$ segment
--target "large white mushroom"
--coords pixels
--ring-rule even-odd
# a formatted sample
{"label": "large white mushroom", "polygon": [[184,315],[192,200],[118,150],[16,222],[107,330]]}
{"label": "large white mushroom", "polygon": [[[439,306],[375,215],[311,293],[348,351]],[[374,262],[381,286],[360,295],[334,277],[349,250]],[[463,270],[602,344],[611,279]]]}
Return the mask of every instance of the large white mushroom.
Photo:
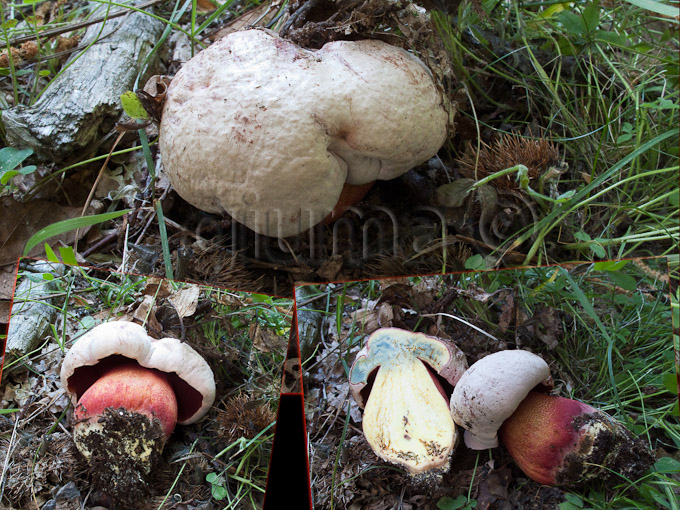
{"label": "large white mushroom", "polygon": [[301,233],[323,220],[337,206],[343,188],[392,179],[434,156],[446,139],[449,114],[443,105],[443,97],[428,68],[416,57],[402,49],[377,40],[333,41],[314,51],[304,49],[270,31],[253,29],[229,34],[195,56],[182,67],[169,85],[160,128],[160,148],[164,167],[176,192],[191,204],[210,213],[226,213],[258,233],[279,238]]}
{"label": "large white mushroom", "polygon": [[524,350],[505,350],[488,355],[475,362],[462,377],[454,389],[450,403],[451,411],[454,421],[465,429],[464,438],[466,446],[472,449],[481,450],[498,446],[498,431],[504,421],[512,415],[531,390],[541,385],[547,389],[552,388],[552,379],[549,366],[540,356]]}

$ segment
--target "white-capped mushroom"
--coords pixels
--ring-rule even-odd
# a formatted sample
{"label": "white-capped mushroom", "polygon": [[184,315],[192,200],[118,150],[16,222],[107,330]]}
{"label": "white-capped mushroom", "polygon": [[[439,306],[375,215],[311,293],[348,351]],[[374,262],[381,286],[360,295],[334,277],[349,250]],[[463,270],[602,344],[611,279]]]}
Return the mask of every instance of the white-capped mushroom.
{"label": "white-capped mushroom", "polygon": [[620,475],[629,479],[639,477],[653,461],[653,455],[641,440],[632,435],[622,424],[598,409],[579,401],[547,394],[552,385],[549,366],[541,357],[524,350],[506,350],[489,355],[474,363],[461,378],[452,395],[451,408],[454,420],[466,429],[465,444],[472,449],[484,449],[498,446],[498,436],[521,470],[538,483],[562,486],[573,486],[595,478],[620,480]]}
{"label": "white-capped mushroom", "polygon": [[152,339],[141,325],[125,321],[112,321],[98,325],[76,340],[65,356],[61,369],[61,383],[74,404],[74,440],[78,449],[92,466],[94,483],[111,495],[126,502],[138,500],[146,493],[147,477],[160,457],[162,450],[176,423],[187,424],[197,421],[209,410],[215,398],[215,383],[212,371],[206,361],[191,347],[174,338]]}
{"label": "white-capped mushroom", "polygon": [[80,397],[106,370],[123,362],[132,361],[142,367],[158,370],[169,375],[177,399],[178,407],[178,423],[184,425],[196,422],[208,411],[215,399],[215,380],[211,369],[202,356],[187,344],[173,338],[153,339],[142,326],[128,321],[109,321],[101,324],[93,328],[77,340],[67,353],[63,361],[60,374],[62,385],[69,395],[73,403],[77,404]]}
{"label": "white-capped mushroom", "polygon": [[464,437],[465,445],[472,449],[481,450],[498,446],[498,430],[506,419],[510,417],[531,390],[541,385],[547,389],[552,388],[552,379],[549,366],[540,356],[524,350],[505,350],[488,355],[475,362],[460,379],[454,389],[450,404],[453,420],[465,429]]}
{"label": "white-capped mushroom", "polygon": [[434,156],[446,139],[449,116],[442,103],[442,96],[429,70],[419,59],[404,50],[376,40],[330,42],[317,51],[306,50],[272,32],[253,29],[231,33],[198,54],[182,67],[170,84],[162,116],[159,143],[164,166],[174,188],[185,200],[202,210],[214,213],[227,213],[256,232],[280,238],[301,233],[326,218],[336,206],[344,185],[363,185],[379,179],[392,179]]}
{"label": "white-capped mushroom", "polygon": [[450,415],[447,396],[437,378],[437,374],[454,386],[467,367],[465,356],[452,342],[431,336],[395,328],[382,328],[371,334],[356,357],[349,375],[351,392],[359,406],[364,407],[363,431],[367,441],[375,453],[382,459],[405,467],[411,475],[437,474],[448,469],[449,458],[457,442],[455,425]]}

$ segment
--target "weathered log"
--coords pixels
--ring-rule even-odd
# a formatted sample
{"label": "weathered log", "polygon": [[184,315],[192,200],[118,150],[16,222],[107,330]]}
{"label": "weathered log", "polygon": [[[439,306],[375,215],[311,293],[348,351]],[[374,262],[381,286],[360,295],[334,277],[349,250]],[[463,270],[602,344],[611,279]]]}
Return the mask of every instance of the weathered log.
{"label": "weathered log", "polygon": [[49,295],[55,290],[56,286],[53,279],[40,279],[36,281],[36,277],[41,278],[43,274],[52,274],[53,278],[64,275],[64,265],[47,262],[36,262],[27,269],[32,273],[32,278],[27,277],[17,286],[14,297],[7,336],[6,352],[17,357],[23,356],[32,350],[43,337],[47,331],[57,312]]}
{"label": "weathered log", "polygon": [[10,145],[21,148],[33,148],[37,156],[54,161],[63,159],[78,150],[90,155],[96,148],[96,142],[110,131],[121,115],[120,95],[133,87],[134,81],[151,49],[160,36],[164,26],[162,22],[142,12],[131,11],[128,15],[107,22],[89,27],[83,40],[85,46],[97,39],[92,45],[72,57],[66,64],[68,68],[50,84],[36,103],[30,106],[19,105],[3,112],[2,117]]}

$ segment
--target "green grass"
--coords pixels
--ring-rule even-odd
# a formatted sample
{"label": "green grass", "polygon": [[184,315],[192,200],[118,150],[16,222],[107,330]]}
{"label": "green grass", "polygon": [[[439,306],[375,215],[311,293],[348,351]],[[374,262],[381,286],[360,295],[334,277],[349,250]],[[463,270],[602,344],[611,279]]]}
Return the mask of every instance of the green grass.
{"label": "green grass", "polygon": [[[498,254],[525,241],[528,245],[525,262],[545,263],[556,258],[550,244],[560,244],[559,261],[675,253],[678,240],[678,22],[644,10],[628,2],[567,2],[540,1],[527,3],[482,0],[483,17],[471,2],[461,2],[456,18],[436,15],[437,24],[451,56],[460,87],[467,89],[475,108],[463,106],[461,114],[472,118],[479,132],[500,133],[510,130],[522,133],[531,126],[534,136],[544,136],[558,143],[569,170],[560,176],[555,194],[575,189],[574,196],[541,212],[540,220],[528,230],[518,233],[496,250]],[[493,108],[499,113],[487,123],[479,118]],[[494,265],[491,257],[486,266]]]}
{"label": "green grass", "polygon": [[[673,342],[671,298],[666,258],[610,263],[583,264],[567,267],[551,266],[404,279],[403,285],[412,289],[399,291],[398,306],[416,311],[415,316],[407,312],[401,316],[413,330],[424,331],[437,318],[418,311],[416,285],[429,281],[428,287],[436,291],[435,300],[452,293],[454,297],[441,312],[441,328],[456,340],[473,337],[481,352],[498,349],[496,342],[467,328],[462,319],[511,347],[528,348],[550,362],[557,394],[584,401],[606,412],[620,421],[658,454],[657,464],[638,480],[622,480],[610,487],[595,481],[578,490],[566,490],[560,510],[573,510],[577,508],[610,509],[636,508],[640,509],[677,508],[676,499],[680,493],[680,464],[673,458],[680,448],[680,420],[678,415],[677,370]],[[346,377],[352,358],[348,351],[352,345],[363,342],[362,324],[348,319],[369,295],[394,306],[394,293],[383,294],[375,280],[318,288],[317,300],[309,301],[308,307],[322,311],[330,325],[339,317],[345,319],[341,334],[325,342],[338,341],[337,353]],[[533,316],[536,329],[546,322],[540,310],[553,310],[561,331],[553,348],[542,342],[536,333],[525,333]],[[326,437],[343,437],[348,434],[350,423],[341,413],[339,419],[320,430],[310,429],[311,442]],[[513,298],[516,313],[525,314],[524,325],[511,324],[507,331],[501,328],[501,317],[510,294]],[[440,508],[452,508],[469,502],[470,488],[455,487]],[[318,356],[306,361],[305,369],[314,374],[326,361]],[[337,473],[333,485],[340,491],[348,482],[346,476]],[[333,468],[339,472],[350,463],[345,455],[342,463],[336,460]],[[508,491],[522,490],[522,481],[512,479]],[[672,259],[670,273],[677,282],[677,259]],[[476,298],[483,290],[489,299]],[[312,472],[312,480],[323,474]],[[354,423],[354,435],[361,428]],[[459,345],[473,346],[468,340]],[[341,449],[345,441],[334,445]],[[383,465],[376,456],[375,465]],[[455,499],[456,494],[468,497]]]}
{"label": "green grass", "polygon": [[[63,275],[51,277],[54,287],[49,296],[57,313],[48,335],[33,351],[19,358],[7,357],[3,373],[3,389],[14,381],[25,381],[28,376],[45,382],[32,385],[33,401],[48,402],[61,391],[58,382],[59,364],[74,338],[94,327],[99,322],[123,317],[129,320],[144,300],[151,301],[147,313],[141,308],[141,318],[149,327],[157,318],[165,325],[171,325],[173,336],[179,336],[197,346],[213,368],[218,388],[217,399],[208,417],[195,427],[191,441],[197,438],[193,445],[181,443],[187,437],[178,429],[166,446],[167,456],[174,468],[175,482],[167,489],[166,500],[179,492],[188,499],[187,487],[191,492],[201,486],[210,493],[220,508],[260,508],[268,470],[282,370],[292,318],[292,300],[204,286],[200,286],[196,312],[177,322],[177,313],[168,298],[192,285],[168,280],[159,286],[160,279],[80,267],[67,267]],[[247,409],[270,408],[272,420],[252,436],[222,436],[215,423],[236,395],[247,396]],[[33,404],[31,421],[24,420],[21,410],[22,404],[10,398],[7,416],[15,416],[18,430],[26,437],[50,435],[55,431],[70,431],[66,410]],[[49,461],[41,451],[36,451],[28,468],[40,483],[36,490],[49,490],[51,482],[40,479],[42,472],[37,466]],[[204,468],[205,480],[201,483],[188,475],[197,467],[191,462],[208,455],[210,468]],[[27,501],[14,488],[0,496],[3,502],[22,508]],[[257,341],[253,332],[256,324],[263,337],[277,340],[266,350]],[[238,409],[230,415],[228,426],[255,427],[241,421]],[[73,464],[83,472],[74,479],[83,492],[87,468]],[[12,465],[21,470],[19,459],[14,459],[5,476],[24,478],[13,472]],[[37,278],[21,269],[19,278]],[[172,454],[179,447],[182,455]]]}

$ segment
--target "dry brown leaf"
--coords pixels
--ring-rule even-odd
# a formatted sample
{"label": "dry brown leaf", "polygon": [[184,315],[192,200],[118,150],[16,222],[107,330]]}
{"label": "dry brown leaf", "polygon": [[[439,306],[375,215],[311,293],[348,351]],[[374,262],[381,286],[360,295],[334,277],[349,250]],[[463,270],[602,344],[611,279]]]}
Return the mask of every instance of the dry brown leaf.
{"label": "dry brown leaf", "polygon": [[150,336],[155,337],[159,337],[162,332],[163,328],[162,326],[156,317],[154,309],[155,309],[155,300],[153,296],[147,294],[139,305],[134,311],[132,318],[139,324],[145,325]]}
{"label": "dry brown leaf", "polygon": [[501,313],[498,320],[499,325],[499,329],[501,333],[505,333],[510,325],[515,315],[515,311],[514,294],[511,292],[507,292],[504,303],[501,306]]}
{"label": "dry brown leaf", "polygon": [[156,277],[148,277],[142,294],[146,296],[155,296],[157,300],[163,299],[169,296],[173,293],[173,290],[169,280],[163,279]]}
{"label": "dry brown leaf", "polygon": [[403,285],[404,283],[403,278],[384,278],[378,280],[379,288],[382,293],[386,289],[391,286],[396,285]]}
{"label": "dry brown leaf", "polygon": [[197,308],[200,291],[200,287],[197,285],[191,285],[176,292],[167,299],[172,303],[176,310],[178,315],[182,318],[190,316],[194,314]]}
{"label": "dry brown leaf", "polygon": [[535,322],[535,335],[550,349],[554,349],[558,344],[558,339],[562,334],[561,323],[557,312],[554,308],[546,306],[540,306],[534,315],[533,319]]}
{"label": "dry brown leaf", "polygon": [[253,346],[262,352],[274,352],[283,353],[286,351],[288,344],[287,338],[278,335],[269,329],[263,328],[254,320],[249,327],[249,335],[253,342]]}
{"label": "dry brown leaf", "polygon": [[[22,254],[26,241],[39,230],[58,221],[79,217],[82,211],[82,207],[67,207],[45,200],[35,200],[25,203],[17,202],[11,197],[0,197],[0,266],[10,264],[14,265]],[[59,241],[70,246],[75,240],[75,230],[47,239],[46,242],[52,246]],[[41,243],[33,248],[28,255],[34,257],[44,254],[44,245]],[[80,236],[85,234],[87,229],[80,229]]]}
{"label": "dry brown leaf", "polygon": [[213,42],[233,32],[254,26],[264,26],[274,18],[280,6],[280,0],[272,2],[267,2],[253,9],[249,10],[240,16],[229,22],[222,28],[217,31],[212,37]]}
{"label": "dry brown leaf", "polygon": [[321,267],[317,271],[317,273],[322,280],[327,281],[332,281],[336,279],[343,265],[343,255],[334,255],[324,262]]}
{"label": "dry brown leaf", "polygon": [[421,281],[412,287],[412,298],[414,306],[419,310],[423,310],[430,306],[434,301],[438,291],[439,291],[438,278],[432,278],[424,277]]}
{"label": "dry brown leaf", "polygon": [[0,325],[7,325],[9,321],[10,307],[11,302],[8,300],[0,300]]}
{"label": "dry brown leaf", "polygon": [[550,350],[556,347],[563,332],[560,318],[558,313],[554,308],[539,304],[533,314],[530,318],[527,312],[519,308],[516,311],[516,341],[522,344],[522,338],[527,339],[536,338],[545,344]]}
{"label": "dry brown leaf", "polygon": [[511,476],[511,471],[507,466],[503,468],[491,471],[489,474],[483,477],[479,484],[479,493],[477,499],[478,504],[477,507],[480,510],[489,510],[497,500],[505,500],[508,496],[508,486]]}
{"label": "dry brown leaf", "polygon": [[16,266],[17,265],[13,264],[0,267],[0,299],[4,300],[8,300],[12,299],[16,278]]}
{"label": "dry brown leaf", "polygon": [[459,293],[465,296],[469,297],[478,301],[484,303],[490,299],[494,295],[485,291],[480,287],[472,283],[467,289],[459,289]]}
{"label": "dry brown leaf", "polygon": [[363,333],[367,335],[375,331],[380,328],[391,326],[394,318],[394,313],[391,304],[384,302],[376,307],[368,307],[362,308],[350,314],[343,319],[343,323],[347,325],[353,324]]}

